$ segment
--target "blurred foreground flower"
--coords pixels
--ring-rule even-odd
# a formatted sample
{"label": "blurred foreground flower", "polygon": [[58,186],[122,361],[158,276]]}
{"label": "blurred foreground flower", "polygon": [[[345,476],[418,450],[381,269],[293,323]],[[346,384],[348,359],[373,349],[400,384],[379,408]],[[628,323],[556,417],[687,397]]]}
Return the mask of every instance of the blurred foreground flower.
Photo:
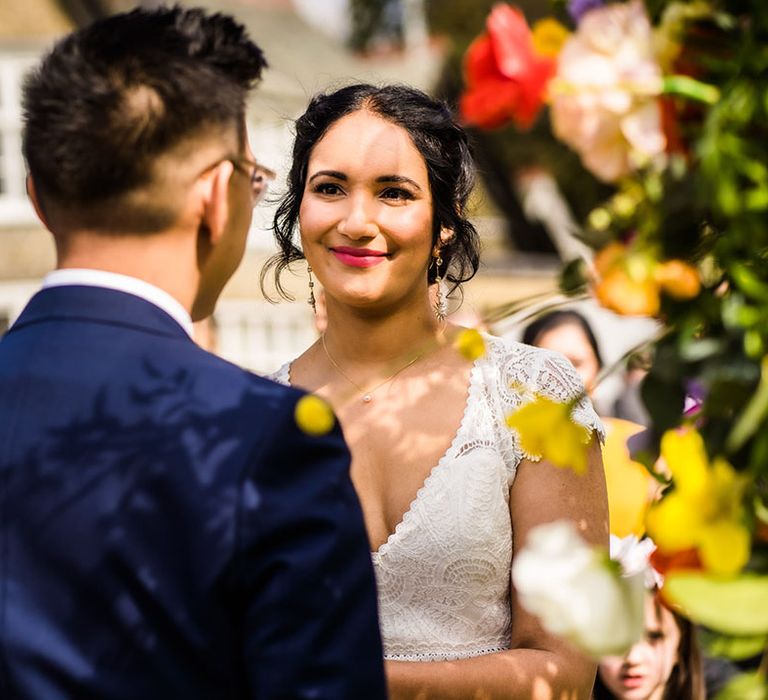
{"label": "blurred foreground flower", "polygon": [[461,355],[468,360],[473,361],[483,356],[486,352],[484,340],[481,333],[476,329],[470,327],[459,332],[454,342],[454,346]]}
{"label": "blurred foreground flower", "polygon": [[476,39],[468,49],[465,59],[465,74],[467,89],[461,98],[460,107],[463,118],[467,123],[484,128],[500,127],[511,119],[519,126],[525,128],[530,127],[543,105],[547,83],[555,72],[556,60],[550,56],[538,53],[531,32],[521,11],[509,5],[497,4],[486,21],[487,32]]}
{"label": "blurred foreground flower", "polygon": [[651,566],[651,556],[656,549],[655,543],[649,538],[638,539],[634,534],[621,538],[611,533],[610,538],[610,555],[612,560],[619,563],[624,576],[633,576],[642,573],[646,589],[661,588],[663,582],[663,576]]}
{"label": "blurred foreground flower", "polygon": [[513,556],[512,581],[524,608],[538,617],[546,630],[564,638],[594,658],[625,653],[640,637],[643,631],[644,569],[629,575],[622,575],[621,567],[610,559],[606,551],[591,547],[581,538],[572,522],[563,520],[538,526],[530,531],[525,546]]}
{"label": "blurred foreground flower", "polygon": [[694,428],[686,427],[665,433],[661,442],[661,453],[672,475],[674,489],[651,507],[647,517],[648,532],[665,556],[695,548],[703,567],[714,574],[729,576],[737,574],[749,560],[751,534],[746,526],[746,515],[743,500],[747,477],[734,471],[733,467],[723,459],[717,457],[710,465],[703,440]]}
{"label": "blurred foreground flower", "polygon": [[558,467],[573,469],[578,475],[586,471],[587,459],[587,445],[590,439],[590,432],[586,427],[574,422],[570,416],[575,402],[559,403],[539,395],[536,399],[524,405],[507,418],[507,425],[519,433],[522,450],[535,460],[543,458]]}
{"label": "blurred foreground flower", "polygon": [[295,408],[295,419],[298,426],[303,432],[310,435],[317,436],[326,434],[332,430],[335,422],[334,414],[328,403],[319,397],[311,394],[308,394],[299,399]]}
{"label": "blurred foreground flower", "polygon": [[555,134],[579,154],[585,166],[602,181],[613,182],[662,155],[666,145],[658,99],[663,87],[661,69],[653,54],[652,29],[641,0],[633,0],[624,4],[613,4],[591,10],[584,15],[577,30],[565,44],[560,54],[557,75],[550,87],[552,99],[552,120]]}

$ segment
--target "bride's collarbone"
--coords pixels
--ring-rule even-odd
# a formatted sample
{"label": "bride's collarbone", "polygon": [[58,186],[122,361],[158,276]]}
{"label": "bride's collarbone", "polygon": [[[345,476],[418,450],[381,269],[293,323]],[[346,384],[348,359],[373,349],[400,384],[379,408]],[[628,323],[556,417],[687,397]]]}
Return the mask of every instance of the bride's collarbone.
{"label": "bride's collarbone", "polygon": [[353,458],[353,468],[360,476],[365,475],[383,489],[392,484],[407,485],[415,492],[433,468],[448,451],[461,424],[466,409],[467,391],[446,386],[414,401],[409,401],[404,397],[386,397],[377,404],[377,398],[367,406],[346,407],[339,415]]}

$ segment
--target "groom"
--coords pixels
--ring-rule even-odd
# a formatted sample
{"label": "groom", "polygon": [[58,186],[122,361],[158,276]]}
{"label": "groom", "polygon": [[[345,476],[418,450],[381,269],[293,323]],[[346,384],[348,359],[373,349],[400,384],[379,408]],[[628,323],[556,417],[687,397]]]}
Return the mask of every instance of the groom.
{"label": "groom", "polygon": [[244,116],[246,95],[265,65],[262,53],[231,18],[176,8],[115,15],[61,40],[29,79],[24,88],[24,151],[29,168],[28,189],[39,216],[54,236],[59,263],[0,344],[0,699],[70,699],[385,698],[372,569],[361,513],[348,476],[349,456],[338,428],[323,436],[306,436],[293,418],[301,393],[255,377],[199,349],[190,338],[191,321],[208,316],[243,255],[252,209],[270,175],[249,152]]}

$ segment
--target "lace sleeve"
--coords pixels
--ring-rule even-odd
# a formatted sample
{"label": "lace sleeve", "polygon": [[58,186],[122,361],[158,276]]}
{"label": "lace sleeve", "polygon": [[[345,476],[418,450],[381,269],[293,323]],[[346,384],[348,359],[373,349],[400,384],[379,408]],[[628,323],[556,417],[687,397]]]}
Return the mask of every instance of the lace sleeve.
{"label": "lace sleeve", "polygon": [[571,417],[574,422],[587,428],[591,433],[595,433],[603,445],[605,438],[605,430],[590,401],[584,390],[584,386],[581,379],[571,363],[562,354],[551,351],[538,349],[540,360],[538,364],[538,372],[532,389],[535,393],[559,402],[565,402],[570,401],[577,397],[581,397],[572,410]]}
{"label": "lace sleeve", "polygon": [[584,390],[582,381],[570,362],[559,353],[518,343],[494,339],[490,346],[496,358],[496,362],[500,372],[500,379],[498,388],[505,415],[509,414],[536,395],[541,395],[558,402],[567,402],[581,396],[572,410],[571,417],[574,422],[585,427],[597,436],[602,444],[605,439],[605,432],[602,424]]}

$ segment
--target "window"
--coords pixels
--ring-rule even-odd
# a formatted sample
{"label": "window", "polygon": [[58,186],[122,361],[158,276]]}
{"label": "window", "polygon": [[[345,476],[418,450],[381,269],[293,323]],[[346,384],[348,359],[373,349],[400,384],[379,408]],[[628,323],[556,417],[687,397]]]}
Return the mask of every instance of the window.
{"label": "window", "polygon": [[34,221],[34,213],[26,197],[25,188],[25,167],[21,151],[21,113],[20,100],[21,86],[24,74],[35,62],[36,56],[32,54],[0,53],[0,226],[9,225]]}

